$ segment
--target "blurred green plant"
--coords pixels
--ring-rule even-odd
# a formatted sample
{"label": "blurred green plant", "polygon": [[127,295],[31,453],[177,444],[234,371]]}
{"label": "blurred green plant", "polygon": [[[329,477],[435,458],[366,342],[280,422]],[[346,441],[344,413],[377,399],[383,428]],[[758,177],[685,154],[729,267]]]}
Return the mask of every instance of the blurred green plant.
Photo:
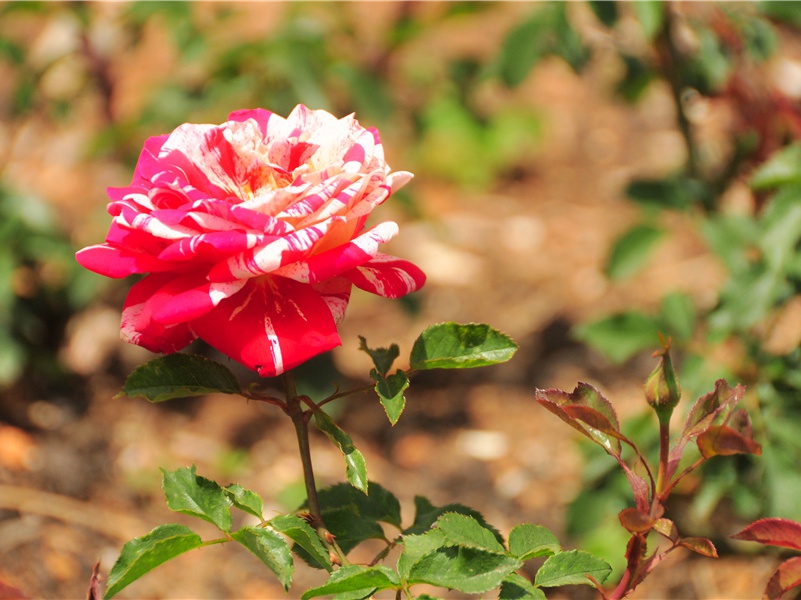
{"label": "blurred green plant", "polygon": [[54,216],[48,206],[37,198],[13,193],[0,186],[0,390],[12,384],[25,373],[34,374],[37,382],[55,381],[63,377],[63,369],[58,362],[57,355],[67,322],[72,315],[91,301],[98,286],[96,278],[88,277],[73,259],[73,252],[69,240],[55,225]]}
{"label": "blurred green plant", "polygon": [[[728,377],[745,382],[756,394],[748,401],[759,404],[756,431],[764,446],[764,458],[709,464],[704,482],[688,490],[693,499],[687,517],[697,525],[707,524],[714,511],[724,502],[742,518],[754,518],[762,513],[799,519],[801,510],[795,500],[801,492],[801,450],[793,437],[801,427],[801,335],[793,327],[801,291],[801,145],[789,143],[801,136],[801,111],[796,100],[786,96],[769,78],[767,64],[781,44],[782,32],[799,26],[799,3],[710,4],[687,7],[665,2],[640,1],[631,3],[589,1],[589,5],[605,35],[605,48],[611,43],[624,69],[613,91],[626,102],[637,102],[654,82],[669,88],[675,108],[676,126],[685,143],[686,159],[679,169],[658,179],[634,179],[626,188],[627,197],[641,209],[642,218],[616,240],[609,251],[605,273],[613,283],[626,280],[650,265],[650,257],[668,233],[666,214],[682,213],[728,270],[728,278],[711,310],[695,306],[690,296],[678,290],[665,296],[657,313],[629,310],[574,327],[576,337],[620,365],[652,346],[657,331],[673,337],[688,394],[696,394],[717,378]],[[548,54],[560,56],[578,70],[595,48],[561,29],[580,30],[560,16],[568,9],[549,5],[533,9],[531,18],[509,33],[499,57],[501,79],[509,86],[519,85],[538,61]],[[609,529],[600,534],[584,525],[588,498],[620,505],[623,480],[608,469],[594,470],[592,459],[587,466],[588,490],[575,501],[570,528],[576,533],[608,539]],[[724,151],[714,151],[691,117],[693,106],[731,108],[732,120],[725,132]],[[723,196],[747,176],[753,192],[753,209],[736,212],[727,210]],[[722,346],[741,348],[736,360],[724,366],[714,353]],[[639,22],[640,38],[636,44],[623,33]],[[775,342],[783,327],[788,340]],[[538,35],[541,26],[549,35]]]}

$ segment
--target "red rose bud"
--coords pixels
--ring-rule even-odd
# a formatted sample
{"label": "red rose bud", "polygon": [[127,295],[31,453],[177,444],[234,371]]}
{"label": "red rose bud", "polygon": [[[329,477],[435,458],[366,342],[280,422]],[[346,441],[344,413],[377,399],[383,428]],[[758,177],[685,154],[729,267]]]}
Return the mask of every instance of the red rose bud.
{"label": "red rose bud", "polygon": [[661,421],[669,420],[673,410],[680,400],[681,390],[669,353],[670,347],[670,339],[666,343],[663,339],[663,349],[655,353],[654,357],[661,356],[661,361],[648,377],[645,386],[646,401],[653,407]]}

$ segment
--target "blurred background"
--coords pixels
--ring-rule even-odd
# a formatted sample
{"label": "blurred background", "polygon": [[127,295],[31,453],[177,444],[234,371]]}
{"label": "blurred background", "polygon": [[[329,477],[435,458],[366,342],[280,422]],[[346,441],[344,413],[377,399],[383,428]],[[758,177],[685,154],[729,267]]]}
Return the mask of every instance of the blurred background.
{"label": "blurred background", "polygon": [[[386,251],[414,261],[429,275],[425,290],[401,302],[355,293],[341,331],[344,346],[307,364],[301,383],[312,394],[366,382],[370,358],[358,350],[359,334],[373,347],[399,343],[403,357],[425,326],[438,321],[487,322],[519,341],[520,353],[507,365],[468,372],[427,374],[413,381],[405,414],[391,429],[376,398],[364,394],[335,407],[335,417],[366,455],[370,477],[397,494],[410,521],[415,493],[441,504],[458,501],[478,509],[505,533],[518,522],[538,522],[555,530],[565,546],[595,551],[620,568],[626,540],[616,515],[626,504],[625,481],[615,475],[611,458],[586,446],[534,401],[534,389],[592,383],[614,402],[629,432],[648,437],[655,426],[641,394],[661,332],[671,337],[687,404],[721,377],[750,386],[745,400],[764,456],[714,460],[677,491],[672,513],[684,534],[710,536],[723,557],[717,561],[676,553],[633,597],[758,598],[777,561],[776,555],[725,538],[759,516],[801,517],[801,392],[801,147],[794,144],[801,131],[801,5],[794,2],[711,3],[611,2],[532,3],[388,1],[340,3],[7,2],[0,4],[0,581],[36,598],[84,597],[95,561],[107,573],[124,542],[166,522],[184,522],[165,508],[158,470],[198,464],[198,472],[223,483],[234,480],[264,495],[268,510],[292,511],[304,497],[292,427],[277,411],[221,395],[151,406],[143,400],[115,397],[128,373],[153,355],[119,341],[119,311],[131,281],[109,281],[77,267],[74,251],[103,240],[108,226],[105,187],[127,185],[143,141],[186,122],[220,124],[233,109],[263,107],[286,116],[297,103],[343,115],[354,112],[362,124],[379,128],[390,166],[415,173],[415,180],[383,206],[376,218],[401,222],[401,233]],[[197,550],[159,568],[120,594],[124,598],[281,598],[286,594],[256,558],[226,545]],[[312,445],[320,485],[343,481],[342,457],[320,435]],[[300,570],[290,598],[320,579],[320,574]]]}

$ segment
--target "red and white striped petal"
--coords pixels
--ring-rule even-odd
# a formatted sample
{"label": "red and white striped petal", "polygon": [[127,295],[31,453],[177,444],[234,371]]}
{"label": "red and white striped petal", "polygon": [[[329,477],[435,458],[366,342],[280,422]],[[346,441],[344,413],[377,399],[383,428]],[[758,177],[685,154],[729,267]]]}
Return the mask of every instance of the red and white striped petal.
{"label": "red and white striped petal", "polygon": [[379,254],[374,259],[367,263],[343,274],[358,287],[363,290],[388,298],[397,298],[418,290],[424,285],[426,277],[422,271],[412,263],[392,256]]}
{"label": "red and white striped petal", "polygon": [[272,273],[282,266],[294,262],[303,258],[311,252],[316,243],[323,239],[333,222],[329,221],[314,226],[305,228],[278,239],[266,245],[238,254],[214,266],[208,274],[209,281],[220,282],[251,278]]}
{"label": "red and white striped petal", "polygon": [[147,302],[147,307],[150,312],[150,318],[159,323],[166,326],[194,320],[208,313],[223,300],[234,295],[246,285],[246,281],[238,281],[222,283],[209,283],[202,274],[194,273],[175,278],[168,282],[154,293]]}
{"label": "red and white striped petal", "polygon": [[208,314],[194,321],[191,326],[196,335],[221,352],[263,376],[275,376],[303,363],[310,358],[341,344],[334,318],[325,301],[311,286],[278,277],[266,277],[250,281],[238,294],[224,300]]}
{"label": "red and white striped petal", "polygon": [[151,274],[136,283],[129,292],[123,306],[121,325],[121,338],[127,342],[142,346],[153,352],[170,353],[175,352],[183,348],[193,341],[196,337],[187,324],[164,325],[152,319],[152,315],[147,301],[174,278],[172,274]]}
{"label": "red and white striped petal", "polygon": [[76,253],[76,261],[85,268],[96,273],[113,278],[123,278],[133,274],[173,270],[173,266],[150,254],[139,252],[125,248],[116,248],[106,244],[88,246]]}
{"label": "red and white striped petal", "polygon": [[305,283],[317,283],[342,274],[368,262],[378,255],[378,248],[380,244],[387,242],[398,234],[398,225],[393,222],[384,222],[371,229],[347,243],[339,245],[331,249],[304,260],[298,260],[276,270],[274,274],[286,277]]}
{"label": "red and white striped petal", "polygon": [[344,317],[349,300],[352,288],[352,283],[347,279],[343,277],[337,277],[320,282],[312,285],[312,288],[319,293],[333,316],[335,323],[339,324]]}

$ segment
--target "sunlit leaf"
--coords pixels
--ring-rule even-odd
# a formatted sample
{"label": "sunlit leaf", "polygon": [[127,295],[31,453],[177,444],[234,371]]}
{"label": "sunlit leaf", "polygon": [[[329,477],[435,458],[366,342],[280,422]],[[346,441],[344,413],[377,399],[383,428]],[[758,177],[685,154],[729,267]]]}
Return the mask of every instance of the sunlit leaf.
{"label": "sunlit leaf", "polygon": [[230,531],[232,521],[230,508],[233,502],[228,494],[215,482],[196,474],[196,467],[194,466],[180,468],[173,472],[167,471],[162,469],[163,479],[162,485],[165,493],[168,507],[173,511],[201,518],[213,524],[223,531]]}
{"label": "sunlit leaf", "polygon": [[463,325],[451,322],[430,326],[418,337],[413,346],[410,359],[411,369],[420,370],[443,368],[469,368],[492,365],[508,361],[517,351],[518,346],[510,337],[484,324],[467,324]]}
{"label": "sunlit leaf", "polygon": [[381,565],[368,567],[357,565],[350,565],[342,567],[333,573],[323,585],[308,590],[300,597],[304,600],[325,595],[340,594],[364,590],[365,594],[361,597],[366,597],[377,591],[385,589],[395,589],[400,587],[400,582],[394,572],[388,568]]}
{"label": "sunlit leaf", "polygon": [[351,485],[367,494],[368,480],[365,460],[362,454],[354,445],[350,436],[337,426],[325,412],[319,410],[314,413],[316,424],[337,447],[343,455],[346,465],[346,476]]}
{"label": "sunlit leaf", "polygon": [[279,515],[269,521],[270,526],[277,531],[285,535],[291,539],[301,548],[313,558],[315,562],[331,572],[332,568],[328,552],[317,533],[306,521],[299,517],[294,515]]}
{"label": "sunlit leaf", "polygon": [[507,576],[522,567],[522,561],[510,556],[467,547],[454,546],[438,549],[419,558],[410,568],[406,580],[408,584],[426,583],[471,594],[481,594],[498,587]]}
{"label": "sunlit leaf", "polygon": [[235,377],[228,368],[216,362],[201,356],[181,353],[174,353],[152,360],[137,368],[129,375],[120,394],[132,397],[141,396],[152,402],[162,402],[170,399],[202,395],[214,393],[241,394],[241,389]]}
{"label": "sunlit leaf", "polygon": [[375,369],[371,369],[371,376],[376,382],[375,390],[379,397],[381,403],[385,410],[387,417],[392,425],[396,424],[405,406],[406,401],[404,393],[410,384],[407,376],[404,371],[399,370],[393,375],[386,377],[381,376]]}
{"label": "sunlit leaf", "polygon": [[554,587],[566,585],[577,585],[581,584],[594,585],[587,577],[590,576],[600,583],[604,582],[611,571],[611,566],[603,560],[587,552],[576,550],[572,550],[559,553],[549,557],[537,572],[534,584],[543,587]]}
{"label": "sunlit leaf", "polygon": [[168,524],[157,527],[144,536],[131,540],[124,545],[120,555],[109,573],[105,598],[111,598],[128,585],[161,564],[187,551],[198,547],[202,545],[201,537],[185,526],[176,524]]}
{"label": "sunlit leaf", "polygon": [[495,533],[482,526],[478,521],[470,516],[457,513],[445,513],[436,521],[436,527],[442,532],[446,544],[474,548],[497,553],[505,554],[506,550],[503,546],[495,537]]}
{"label": "sunlit leaf", "polygon": [[561,546],[558,540],[550,530],[543,526],[529,523],[525,523],[516,526],[510,531],[509,538],[509,550],[511,554],[522,560],[528,560],[532,558],[552,555],[561,551]]}
{"label": "sunlit leaf", "polygon": [[294,570],[293,562],[289,546],[281,535],[267,528],[247,526],[231,534],[232,538],[244,546],[257,557],[271,570],[276,574],[285,589],[289,588]]}
{"label": "sunlit leaf", "polygon": [[236,507],[262,520],[263,501],[261,497],[254,491],[244,488],[238,484],[231,484],[223,488],[225,492]]}

